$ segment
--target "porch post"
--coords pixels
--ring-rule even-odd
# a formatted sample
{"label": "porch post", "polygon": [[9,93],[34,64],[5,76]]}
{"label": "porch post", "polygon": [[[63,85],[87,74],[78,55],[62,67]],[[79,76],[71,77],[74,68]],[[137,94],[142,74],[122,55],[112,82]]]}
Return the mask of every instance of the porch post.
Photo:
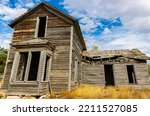
{"label": "porch post", "polygon": [[32,56],[31,50],[30,52],[28,52],[27,67],[26,65],[25,74],[24,81],[28,81],[28,78],[30,67]]}
{"label": "porch post", "polygon": [[44,76],[45,67],[46,61],[46,50],[42,50],[44,51],[41,51],[39,65],[38,70],[37,81],[41,82],[43,80]]}
{"label": "porch post", "polygon": [[10,77],[12,82],[16,80],[17,73],[20,60],[20,53],[18,52],[16,52],[15,55],[12,68],[11,72],[11,76]]}
{"label": "porch post", "polygon": [[[45,70],[46,70],[46,81],[49,80],[50,72],[50,67],[51,69],[50,65],[51,67],[50,60],[51,62],[51,58],[50,56],[47,60],[47,66]],[[46,64],[45,63],[45,65],[46,65]]]}

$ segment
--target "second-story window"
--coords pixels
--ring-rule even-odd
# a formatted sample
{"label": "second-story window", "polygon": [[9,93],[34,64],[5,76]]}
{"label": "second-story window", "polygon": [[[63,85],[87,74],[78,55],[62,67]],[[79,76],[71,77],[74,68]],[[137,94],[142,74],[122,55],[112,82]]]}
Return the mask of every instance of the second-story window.
{"label": "second-story window", "polygon": [[47,20],[46,22],[47,17],[45,16],[43,17],[39,17],[39,23],[38,28],[37,37],[45,37],[46,28],[46,24]]}

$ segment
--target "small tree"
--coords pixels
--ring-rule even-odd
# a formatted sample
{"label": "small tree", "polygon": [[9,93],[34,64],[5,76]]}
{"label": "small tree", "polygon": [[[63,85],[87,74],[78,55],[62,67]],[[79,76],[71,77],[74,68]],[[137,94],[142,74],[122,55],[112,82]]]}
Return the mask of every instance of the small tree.
{"label": "small tree", "polygon": [[7,55],[8,50],[4,48],[1,48],[0,46],[0,74],[3,74],[6,61]]}
{"label": "small tree", "polygon": [[93,45],[92,48],[93,51],[98,51],[99,49],[99,47],[95,45]]}

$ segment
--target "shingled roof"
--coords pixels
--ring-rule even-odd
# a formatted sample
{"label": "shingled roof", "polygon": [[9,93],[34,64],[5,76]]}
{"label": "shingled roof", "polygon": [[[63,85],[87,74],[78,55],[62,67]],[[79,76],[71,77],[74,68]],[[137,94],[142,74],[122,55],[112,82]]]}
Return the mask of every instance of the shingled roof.
{"label": "shingled roof", "polygon": [[146,54],[145,54],[139,50],[137,49],[128,50],[130,49],[124,49],[126,50],[112,50],[98,51],[85,51],[83,52],[83,56],[88,57],[92,57],[90,58],[95,57],[99,57],[103,59],[104,58],[109,58],[119,56],[117,57],[121,56],[131,58],[145,60],[150,60],[150,57],[146,56]]}

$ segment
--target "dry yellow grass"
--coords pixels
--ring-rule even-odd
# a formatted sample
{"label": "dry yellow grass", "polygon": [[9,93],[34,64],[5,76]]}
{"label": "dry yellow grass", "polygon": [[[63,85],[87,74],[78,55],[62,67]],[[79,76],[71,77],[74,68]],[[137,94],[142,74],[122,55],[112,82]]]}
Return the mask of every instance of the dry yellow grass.
{"label": "dry yellow grass", "polygon": [[55,96],[53,93],[52,95],[48,94],[47,93],[46,98],[59,98],[76,99],[146,99],[150,98],[150,89],[146,89],[138,90],[136,89],[123,86],[117,87],[108,87],[106,88],[97,86],[89,85],[81,85],[70,92],[66,91],[65,90],[61,91],[60,96]]}
{"label": "dry yellow grass", "polygon": [[5,98],[6,98],[6,93],[2,92],[0,92],[0,99]]}

